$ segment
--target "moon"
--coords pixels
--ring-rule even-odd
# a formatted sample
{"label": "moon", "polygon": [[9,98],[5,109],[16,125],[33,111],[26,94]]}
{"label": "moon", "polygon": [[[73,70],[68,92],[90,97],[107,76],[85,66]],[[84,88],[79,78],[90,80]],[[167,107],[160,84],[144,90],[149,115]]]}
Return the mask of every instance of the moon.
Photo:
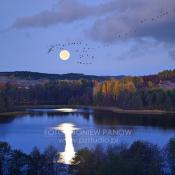
{"label": "moon", "polygon": [[67,50],[61,50],[59,56],[62,61],[67,61],[70,57],[70,52]]}

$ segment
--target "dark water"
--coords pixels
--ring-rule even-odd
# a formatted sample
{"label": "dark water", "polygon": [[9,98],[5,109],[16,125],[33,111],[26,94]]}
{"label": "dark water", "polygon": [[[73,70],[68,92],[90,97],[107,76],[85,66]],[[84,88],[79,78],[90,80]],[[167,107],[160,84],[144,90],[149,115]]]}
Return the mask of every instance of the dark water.
{"label": "dark water", "polygon": [[118,115],[111,112],[96,111],[89,109],[66,110],[50,109],[38,109],[27,115],[21,116],[0,118],[0,140],[9,142],[13,148],[22,150],[29,153],[35,145],[43,151],[48,145],[54,145],[62,155],[62,159],[67,164],[71,158],[78,149],[85,147],[93,148],[95,145],[100,144],[104,146],[115,145],[123,143],[131,144],[133,141],[140,140],[148,141],[161,146],[165,145],[171,137],[175,137],[175,117],[171,116],[150,116],[128,115]]}

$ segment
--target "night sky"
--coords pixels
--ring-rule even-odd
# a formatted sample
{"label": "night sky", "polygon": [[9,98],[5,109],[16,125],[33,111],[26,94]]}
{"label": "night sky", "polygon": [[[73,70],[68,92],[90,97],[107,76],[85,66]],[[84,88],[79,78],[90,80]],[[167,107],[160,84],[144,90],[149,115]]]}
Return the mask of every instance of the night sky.
{"label": "night sky", "polygon": [[[81,0],[0,0],[0,71],[30,71],[50,73],[78,73],[102,75],[139,75],[156,73],[162,70],[175,68],[175,0]],[[54,51],[48,54],[48,50],[53,44],[64,43],[66,48],[71,52],[71,58],[67,61],[61,61],[59,58],[59,49],[55,49]],[[81,42],[89,47],[95,49],[89,51],[88,55],[94,55],[93,61],[89,57],[79,58],[75,52],[80,46],[71,45],[67,47],[66,43]],[[81,59],[85,62],[92,62],[92,64],[77,64]]]}

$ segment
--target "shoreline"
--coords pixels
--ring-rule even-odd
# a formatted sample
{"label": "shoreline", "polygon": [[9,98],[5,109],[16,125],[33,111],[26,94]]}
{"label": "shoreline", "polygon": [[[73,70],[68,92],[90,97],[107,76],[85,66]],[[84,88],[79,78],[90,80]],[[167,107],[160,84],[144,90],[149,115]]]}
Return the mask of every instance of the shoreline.
{"label": "shoreline", "polygon": [[76,105],[33,105],[29,106],[22,106],[19,108],[24,109],[30,108],[33,109],[37,109],[37,108],[41,109],[45,109],[62,108],[80,108],[91,109],[104,111],[108,111],[113,112],[117,114],[126,114],[131,115],[129,114],[142,115],[172,115],[174,114],[175,116],[175,111],[158,110],[128,110],[122,109],[115,107],[92,106]]}
{"label": "shoreline", "polygon": [[12,112],[8,112],[0,113],[0,117],[9,116],[14,117],[12,116],[20,115],[24,115],[30,113],[26,111],[14,111]]}
{"label": "shoreline", "polygon": [[96,110],[105,111],[113,112],[117,114],[135,115],[150,115],[154,116],[159,115],[175,115],[175,111],[157,110],[128,110],[122,109],[115,107],[92,106],[74,105],[30,105],[26,106],[20,106],[18,107],[19,111],[8,112],[0,113],[0,117],[6,116],[10,116],[23,115],[30,113],[24,110],[29,109],[46,109],[63,108],[77,108],[92,109]]}

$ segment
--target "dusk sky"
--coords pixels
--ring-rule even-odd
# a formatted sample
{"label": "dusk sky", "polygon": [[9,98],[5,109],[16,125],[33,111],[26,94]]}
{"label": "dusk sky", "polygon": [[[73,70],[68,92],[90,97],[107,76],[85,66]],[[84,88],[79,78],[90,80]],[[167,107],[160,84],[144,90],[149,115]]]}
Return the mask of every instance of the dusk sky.
{"label": "dusk sky", "polygon": [[[156,73],[163,70],[175,68],[175,0],[86,0],[4,0],[0,0],[1,3],[0,8],[0,71],[31,71],[49,73],[78,73],[102,75],[139,75]],[[48,50],[51,45],[71,42],[81,42],[95,49],[88,54],[94,56],[94,60],[89,61],[86,57],[84,62],[93,62],[89,65],[76,64],[80,59],[74,51],[79,48],[73,46],[65,46],[65,49],[70,50],[71,58],[67,61],[61,61],[59,58],[59,50],[55,49],[52,53],[48,54]]]}

